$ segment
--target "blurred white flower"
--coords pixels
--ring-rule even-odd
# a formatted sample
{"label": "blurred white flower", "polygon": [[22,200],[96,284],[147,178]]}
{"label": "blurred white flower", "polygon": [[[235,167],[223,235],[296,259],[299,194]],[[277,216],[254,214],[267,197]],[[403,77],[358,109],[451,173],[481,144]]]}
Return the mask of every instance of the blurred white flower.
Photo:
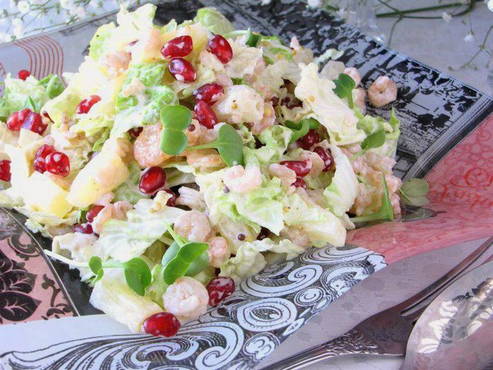
{"label": "blurred white flower", "polygon": [[71,14],[75,15],[76,16],[80,19],[84,18],[86,16],[86,12],[84,8],[82,6],[78,6],[78,7],[71,9],[70,10]]}
{"label": "blurred white flower", "polygon": [[493,12],[493,0],[485,0],[485,1],[487,4],[489,10]]}
{"label": "blurred white flower", "polygon": [[319,8],[323,5],[323,1],[321,0],[308,0],[307,3],[309,7],[314,8]]}
{"label": "blurred white flower", "polygon": [[451,14],[447,12],[443,12],[442,14],[442,18],[445,22],[449,23],[451,21],[452,17],[452,15]]}
{"label": "blurred white flower", "polygon": [[73,0],[60,0],[59,3],[62,8],[69,10],[73,8],[74,8],[74,4]]}
{"label": "blurred white flower", "polygon": [[23,0],[18,2],[17,7],[19,11],[21,14],[25,14],[25,13],[29,12],[30,8],[30,4],[26,1]]}
{"label": "blurred white flower", "polygon": [[472,32],[468,32],[464,38],[464,41],[467,42],[471,42],[475,40],[474,35]]}
{"label": "blurred white flower", "polygon": [[261,5],[269,5],[271,2],[271,0],[262,0],[261,3]]}

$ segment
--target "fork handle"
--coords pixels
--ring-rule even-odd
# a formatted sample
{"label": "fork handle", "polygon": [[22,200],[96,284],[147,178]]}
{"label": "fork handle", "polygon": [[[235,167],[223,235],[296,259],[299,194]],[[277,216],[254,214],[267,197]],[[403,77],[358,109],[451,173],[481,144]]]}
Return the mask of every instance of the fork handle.
{"label": "fork handle", "polygon": [[264,370],[292,370],[301,368],[305,366],[313,364],[322,360],[342,355],[363,354],[383,354],[379,346],[367,337],[358,329],[352,329],[341,336],[334,339],[333,340],[311,348],[305,351],[296,354],[261,369]]}

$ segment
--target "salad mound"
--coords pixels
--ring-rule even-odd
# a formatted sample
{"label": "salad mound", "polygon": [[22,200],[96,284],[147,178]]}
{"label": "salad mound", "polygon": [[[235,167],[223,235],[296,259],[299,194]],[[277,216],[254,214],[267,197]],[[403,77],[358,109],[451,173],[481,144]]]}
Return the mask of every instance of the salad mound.
{"label": "salad mound", "polygon": [[393,112],[388,120],[365,114],[365,95],[374,106],[383,106],[396,98],[397,87],[388,77],[380,77],[367,91],[360,86],[359,72],[330,57],[341,53],[331,50],[316,58],[293,37],[289,46],[275,36],[264,35],[248,30],[236,30],[224,16],[211,8],[200,9],[194,19],[178,24],[174,20],[161,27],[152,24],[156,7],[148,3],[131,13],[122,8],[115,23],[102,25],[91,40],[88,54],[76,73],[64,73],[64,79],[51,75],[39,80],[24,71],[19,78],[6,77],[4,94],[0,101],[0,177],[5,188],[0,193],[0,205],[16,209],[27,217],[26,227],[54,239],[48,255],[80,271],[81,280],[93,286],[90,303],[137,332],[173,336],[183,322],[193,320],[228,297],[235,290],[235,283],[262,270],[269,263],[293,258],[310,247],[344,246],[347,230],[363,222],[392,220],[400,215],[399,192],[401,182],[392,172],[400,125]]}

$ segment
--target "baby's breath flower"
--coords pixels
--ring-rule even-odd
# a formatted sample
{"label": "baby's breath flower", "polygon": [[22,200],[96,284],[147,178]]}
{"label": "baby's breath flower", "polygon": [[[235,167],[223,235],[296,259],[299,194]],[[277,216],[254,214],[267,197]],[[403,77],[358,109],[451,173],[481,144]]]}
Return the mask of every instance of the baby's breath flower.
{"label": "baby's breath flower", "polygon": [[309,7],[314,8],[319,8],[323,5],[323,1],[321,0],[308,0],[307,3]]}
{"label": "baby's breath flower", "polygon": [[261,3],[261,5],[269,5],[271,2],[271,0],[262,0]]}
{"label": "baby's breath flower", "polygon": [[17,7],[19,11],[21,14],[25,14],[25,13],[29,12],[30,8],[30,6],[28,2],[23,0],[18,2]]}
{"label": "baby's breath flower", "polygon": [[493,0],[485,0],[485,1],[487,4],[488,9],[493,12]]}
{"label": "baby's breath flower", "polygon": [[74,7],[74,3],[73,0],[60,0],[59,3],[61,7],[68,10],[73,8]]}
{"label": "baby's breath flower", "polygon": [[467,42],[471,42],[475,40],[474,35],[472,32],[468,32],[464,38],[464,41]]}
{"label": "baby's breath flower", "polygon": [[447,12],[443,12],[442,14],[442,18],[445,22],[449,23],[451,21],[452,17],[452,15],[451,14]]}
{"label": "baby's breath flower", "polygon": [[15,38],[20,38],[23,36],[24,30],[24,25],[21,19],[17,18],[13,18],[11,22],[13,29],[12,33]]}

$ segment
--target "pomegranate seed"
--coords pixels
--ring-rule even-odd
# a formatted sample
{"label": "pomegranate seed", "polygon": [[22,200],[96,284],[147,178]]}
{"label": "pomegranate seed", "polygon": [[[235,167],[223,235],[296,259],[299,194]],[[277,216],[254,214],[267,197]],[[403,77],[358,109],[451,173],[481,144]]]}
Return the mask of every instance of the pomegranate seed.
{"label": "pomegranate seed", "polygon": [[48,126],[48,125],[43,122],[42,117],[39,113],[33,112],[31,111],[24,120],[22,124],[22,128],[27,129],[40,135],[45,131]]}
{"label": "pomegranate seed", "polygon": [[320,156],[324,163],[324,167],[323,171],[326,172],[332,169],[334,162],[333,158],[329,150],[322,148],[324,147],[317,146],[312,150]]}
{"label": "pomegranate seed", "polygon": [[105,206],[99,205],[93,205],[88,211],[86,214],[86,220],[89,222],[93,222],[96,217],[101,211],[104,207]]}
{"label": "pomegranate seed", "polygon": [[186,60],[182,58],[173,58],[170,62],[168,66],[168,70],[173,76],[176,80],[184,82],[191,82],[195,81],[196,77],[196,72],[194,68],[191,63]]}
{"label": "pomegranate seed", "polygon": [[166,58],[184,57],[188,55],[192,51],[193,47],[193,41],[191,37],[187,35],[181,36],[174,38],[169,41],[163,46],[161,50],[161,54]]}
{"label": "pomegranate seed", "polygon": [[152,315],[145,320],[143,324],[143,328],[146,334],[150,334],[156,336],[161,336],[170,337],[175,335],[179,330],[181,325],[179,321],[172,313],[166,312],[161,312]]}
{"label": "pomegranate seed", "polygon": [[0,163],[0,180],[4,181],[9,182],[11,178],[10,166],[11,162],[10,160],[1,160]]}
{"label": "pomegranate seed", "polygon": [[312,129],[304,136],[297,140],[297,142],[298,146],[306,150],[309,150],[312,146],[321,141],[321,139],[319,135],[316,130]]}
{"label": "pomegranate seed", "polygon": [[61,152],[55,151],[55,152],[48,154],[45,159],[45,167],[47,171],[53,174],[65,177],[69,174],[70,170],[70,162],[69,157],[65,154]]}
{"label": "pomegranate seed", "polygon": [[196,100],[201,100],[209,104],[211,104],[215,102],[224,94],[224,90],[222,86],[216,83],[208,83],[203,85],[194,91],[193,94]]}
{"label": "pomegranate seed", "polygon": [[24,121],[28,115],[32,112],[30,109],[26,108],[19,111],[15,112],[12,113],[9,117],[6,124],[8,129],[14,131],[19,131]]}
{"label": "pomegranate seed", "polygon": [[79,114],[85,114],[89,112],[93,105],[100,101],[101,97],[97,95],[91,95],[91,96],[82,100],[78,105],[76,109],[76,113]]}
{"label": "pomegranate seed", "polygon": [[32,73],[28,70],[23,69],[18,71],[18,78],[22,80],[26,80],[31,74]]}
{"label": "pomegranate seed", "polygon": [[297,177],[296,181],[292,184],[292,186],[299,187],[306,189],[307,187],[306,182],[301,177]]}
{"label": "pomegranate seed", "polygon": [[226,277],[217,277],[209,282],[207,286],[207,290],[209,294],[209,306],[216,306],[222,301],[233,293],[235,289],[235,284],[232,278]]}
{"label": "pomegranate seed", "polygon": [[155,166],[149,168],[142,173],[139,183],[139,187],[140,191],[146,194],[151,195],[155,194],[159,190],[164,187],[166,179],[166,175],[164,170],[159,167]]}
{"label": "pomegranate seed", "polygon": [[129,130],[128,133],[129,133],[131,137],[136,138],[140,135],[143,130],[143,127],[137,127]]}
{"label": "pomegranate seed", "polygon": [[210,129],[214,127],[217,123],[217,119],[216,115],[212,109],[205,101],[199,100],[196,104],[194,108],[195,117],[200,124]]}
{"label": "pomegranate seed", "polygon": [[281,161],[280,164],[287,167],[295,172],[298,177],[303,177],[307,175],[310,172],[311,168],[311,162],[307,160],[294,160],[290,161]]}
{"label": "pomegranate seed", "polygon": [[176,205],[176,201],[178,197],[177,194],[170,189],[164,189],[164,191],[171,195],[171,198],[169,198],[166,204],[168,206],[173,207]]}
{"label": "pomegranate seed", "polygon": [[46,172],[46,163],[45,165],[46,157],[50,154],[56,152],[55,148],[54,147],[50,145],[44,144],[36,151],[34,158],[33,166],[35,171],[42,173]]}
{"label": "pomegranate seed", "polygon": [[233,51],[229,43],[225,38],[220,35],[215,35],[208,43],[207,50],[212,53],[224,64],[228,63],[233,57]]}
{"label": "pomegranate seed", "polygon": [[73,231],[77,233],[90,234],[94,233],[93,232],[93,229],[91,224],[89,223],[85,223],[83,224],[75,224],[73,227]]}

